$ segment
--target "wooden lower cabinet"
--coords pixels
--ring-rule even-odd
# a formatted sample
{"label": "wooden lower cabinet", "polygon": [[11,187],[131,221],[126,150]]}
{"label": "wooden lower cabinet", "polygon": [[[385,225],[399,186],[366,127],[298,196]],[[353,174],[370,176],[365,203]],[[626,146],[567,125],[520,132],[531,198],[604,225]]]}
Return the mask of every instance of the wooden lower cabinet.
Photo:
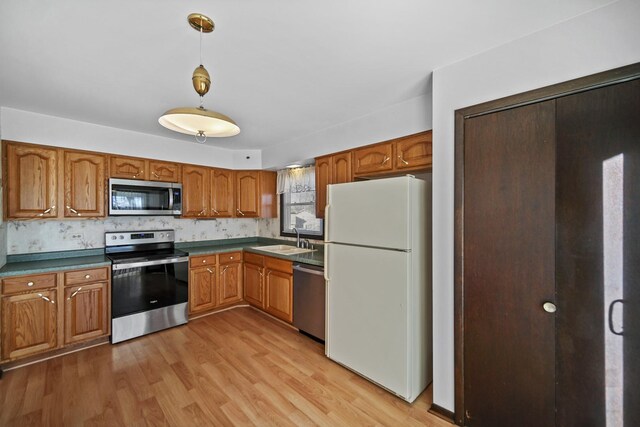
{"label": "wooden lower cabinet", "polygon": [[254,264],[247,262],[245,257],[244,270],[244,300],[251,305],[264,310],[264,295],[263,288],[264,268],[260,265]]}
{"label": "wooden lower cabinet", "polygon": [[216,304],[216,265],[208,265],[210,266],[192,268],[190,271],[189,286],[189,314],[201,312],[215,308]]}
{"label": "wooden lower cabinet", "polygon": [[58,306],[59,302],[57,288],[2,297],[2,360],[11,360],[54,349],[59,346],[57,325],[58,319]]}
{"label": "wooden lower cabinet", "polygon": [[237,256],[238,261],[224,264],[220,263],[219,268],[218,292],[217,307],[242,301],[242,292],[243,272],[240,252]]}
{"label": "wooden lower cabinet", "polygon": [[108,336],[110,332],[110,267],[102,267],[91,269],[8,277],[2,279],[2,291],[1,298],[2,321],[0,325],[1,347],[1,362],[8,362],[93,339]]}
{"label": "wooden lower cabinet", "polygon": [[109,303],[110,299],[109,290],[109,286],[107,282],[103,282],[77,286],[66,286],[64,294],[64,340],[65,344],[69,344],[94,338],[109,334],[110,328]]}
{"label": "wooden lower cabinet", "polygon": [[272,315],[285,321],[291,323],[293,319],[293,284],[292,263],[288,261],[269,257],[265,257],[265,311]]}

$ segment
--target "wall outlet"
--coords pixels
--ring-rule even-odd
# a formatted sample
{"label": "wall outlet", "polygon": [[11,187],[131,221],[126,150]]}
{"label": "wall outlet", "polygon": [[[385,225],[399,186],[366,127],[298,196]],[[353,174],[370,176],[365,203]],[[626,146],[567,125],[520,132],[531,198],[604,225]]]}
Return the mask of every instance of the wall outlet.
{"label": "wall outlet", "polygon": [[71,234],[71,240],[82,240],[84,237],[85,236],[81,233]]}

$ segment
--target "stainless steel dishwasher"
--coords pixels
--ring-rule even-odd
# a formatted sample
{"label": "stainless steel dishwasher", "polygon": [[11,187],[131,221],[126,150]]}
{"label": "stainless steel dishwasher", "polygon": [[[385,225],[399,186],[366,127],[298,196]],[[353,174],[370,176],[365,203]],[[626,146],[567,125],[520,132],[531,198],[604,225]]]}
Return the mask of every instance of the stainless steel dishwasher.
{"label": "stainless steel dishwasher", "polygon": [[322,341],[325,341],[325,287],[324,268],[305,264],[295,264],[293,267],[293,325],[303,333]]}

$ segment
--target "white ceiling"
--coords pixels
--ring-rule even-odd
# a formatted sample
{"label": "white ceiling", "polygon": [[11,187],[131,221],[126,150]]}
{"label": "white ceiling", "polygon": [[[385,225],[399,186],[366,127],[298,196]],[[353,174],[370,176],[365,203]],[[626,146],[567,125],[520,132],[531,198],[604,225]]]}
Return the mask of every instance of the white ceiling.
{"label": "white ceiling", "polygon": [[217,30],[203,37],[204,63],[213,78],[212,88],[205,98],[205,106],[231,116],[243,130],[237,137],[208,140],[207,144],[228,148],[261,148],[273,146],[373,112],[428,92],[430,71],[606,4],[611,0],[374,0],[220,0],[216,1],[122,0],[1,0],[0,5],[0,105],[77,120],[180,139],[192,139],[161,128],[156,119],[167,109],[182,106],[197,106],[199,100],[191,85],[191,72],[199,64],[198,35],[185,21],[190,12],[201,12],[213,18]]}

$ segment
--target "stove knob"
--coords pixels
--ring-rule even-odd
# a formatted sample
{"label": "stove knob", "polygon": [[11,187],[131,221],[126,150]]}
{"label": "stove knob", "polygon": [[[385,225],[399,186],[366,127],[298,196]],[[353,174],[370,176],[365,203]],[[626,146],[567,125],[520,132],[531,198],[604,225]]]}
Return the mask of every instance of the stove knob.
{"label": "stove knob", "polygon": [[121,235],[120,234],[119,239],[123,240],[121,239],[124,239],[124,237],[125,236]]}
{"label": "stove knob", "polygon": [[164,233],[160,233],[160,238],[164,238]]}
{"label": "stove knob", "polygon": [[118,237],[114,235],[112,236],[111,237],[112,240],[116,240],[117,238]]}

